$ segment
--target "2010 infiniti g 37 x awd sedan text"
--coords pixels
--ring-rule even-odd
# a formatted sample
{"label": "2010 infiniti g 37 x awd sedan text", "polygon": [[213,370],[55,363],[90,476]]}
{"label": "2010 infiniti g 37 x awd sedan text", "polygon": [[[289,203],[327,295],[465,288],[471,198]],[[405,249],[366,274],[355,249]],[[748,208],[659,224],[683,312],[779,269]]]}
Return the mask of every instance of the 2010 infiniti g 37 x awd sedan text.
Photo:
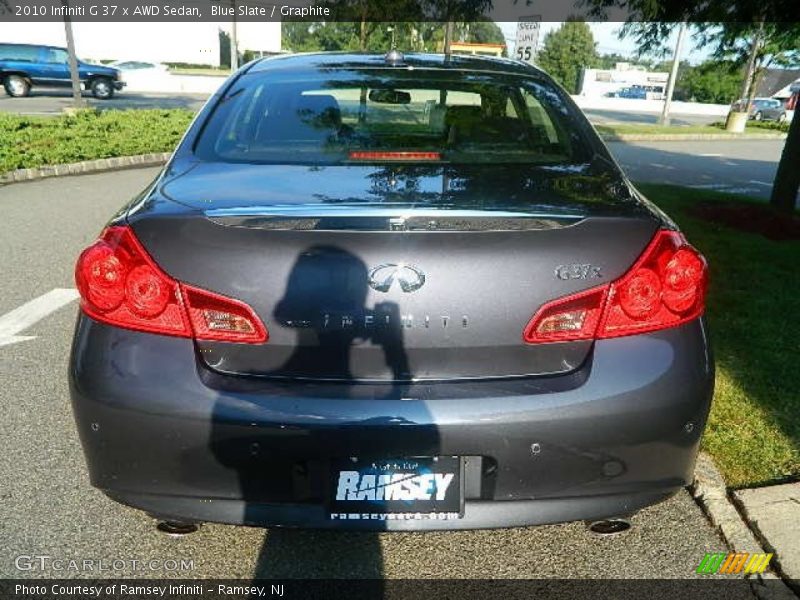
{"label": "2010 infiniti g 37 x awd sedan text", "polygon": [[203,108],[159,178],[115,216],[97,240],[81,254],[75,271],[82,300],[70,365],[72,402],[93,485],[114,499],[165,520],[375,530],[487,528],[626,515],[668,497],[689,482],[713,392],[713,368],[705,326],[706,263],[672,222],[631,186],[578,108],[545,73],[510,60],[394,54],[383,56],[336,54],[284,56],[249,63],[230,78]]}

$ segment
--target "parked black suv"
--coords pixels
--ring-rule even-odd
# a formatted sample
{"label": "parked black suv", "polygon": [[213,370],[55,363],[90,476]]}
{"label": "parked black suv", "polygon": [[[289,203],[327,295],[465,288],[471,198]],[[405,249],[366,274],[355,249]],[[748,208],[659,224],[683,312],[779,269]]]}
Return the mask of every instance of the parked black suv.
{"label": "parked black suv", "polygon": [[[0,44],[0,79],[7,94],[13,97],[26,97],[33,86],[52,87],[69,87],[71,84],[67,50],[63,48],[49,46],[18,44]],[[120,71],[114,68],[90,64],[78,60],[79,77],[82,85],[98,99],[110,99],[116,91],[121,90],[125,84],[121,79]]]}

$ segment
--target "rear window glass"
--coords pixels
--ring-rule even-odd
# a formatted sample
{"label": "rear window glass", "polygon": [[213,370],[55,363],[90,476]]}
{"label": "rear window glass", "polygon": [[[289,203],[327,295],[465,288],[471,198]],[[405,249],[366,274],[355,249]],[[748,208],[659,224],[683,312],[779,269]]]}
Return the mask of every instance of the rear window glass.
{"label": "rear window glass", "polygon": [[372,161],[406,161],[431,160],[455,163],[513,163],[560,164],[586,161],[586,144],[577,132],[574,114],[559,90],[544,80],[507,75],[460,71],[363,69],[334,71],[324,75],[314,72],[304,76],[293,73],[258,73],[244,76],[219,103],[203,129],[194,150],[201,159],[232,162],[320,164]]}

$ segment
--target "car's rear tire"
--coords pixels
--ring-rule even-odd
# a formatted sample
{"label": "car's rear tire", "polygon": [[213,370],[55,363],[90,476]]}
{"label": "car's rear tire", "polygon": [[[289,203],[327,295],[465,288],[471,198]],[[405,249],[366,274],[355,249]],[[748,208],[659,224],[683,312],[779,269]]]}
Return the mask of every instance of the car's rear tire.
{"label": "car's rear tire", "polygon": [[23,97],[28,96],[31,86],[27,79],[19,75],[9,75],[3,80],[3,85],[7,94],[12,97]]}
{"label": "car's rear tire", "polygon": [[96,99],[107,100],[112,98],[114,94],[113,82],[109,79],[104,77],[100,77],[93,80],[90,85],[91,92]]}

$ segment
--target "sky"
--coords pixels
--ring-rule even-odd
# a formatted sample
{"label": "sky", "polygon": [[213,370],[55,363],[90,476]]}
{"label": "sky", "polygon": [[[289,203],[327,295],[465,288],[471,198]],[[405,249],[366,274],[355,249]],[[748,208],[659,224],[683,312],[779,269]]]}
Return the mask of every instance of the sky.
{"label": "sky", "polygon": [[[630,38],[620,40],[617,35],[622,26],[620,22],[588,22],[597,44],[597,49],[600,54],[607,54],[616,53],[627,56],[635,56],[637,48],[634,40]],[[702,62],[710,56],[710,49],[695,49],[690,35],[686,36],[681,55],[681,59],[688,59],[690,63],[695,64]],[[512,22],[497,23],[503,31],[509,50],[509,55],[513,56],[514,43],[517,24]],[[561,22],[542,22],[539,44],[543,42],[544,36],[547,32],[557,29],[561,26]],[[668,45],[673,48],[677,39],[677,30],[668,41]]]}

